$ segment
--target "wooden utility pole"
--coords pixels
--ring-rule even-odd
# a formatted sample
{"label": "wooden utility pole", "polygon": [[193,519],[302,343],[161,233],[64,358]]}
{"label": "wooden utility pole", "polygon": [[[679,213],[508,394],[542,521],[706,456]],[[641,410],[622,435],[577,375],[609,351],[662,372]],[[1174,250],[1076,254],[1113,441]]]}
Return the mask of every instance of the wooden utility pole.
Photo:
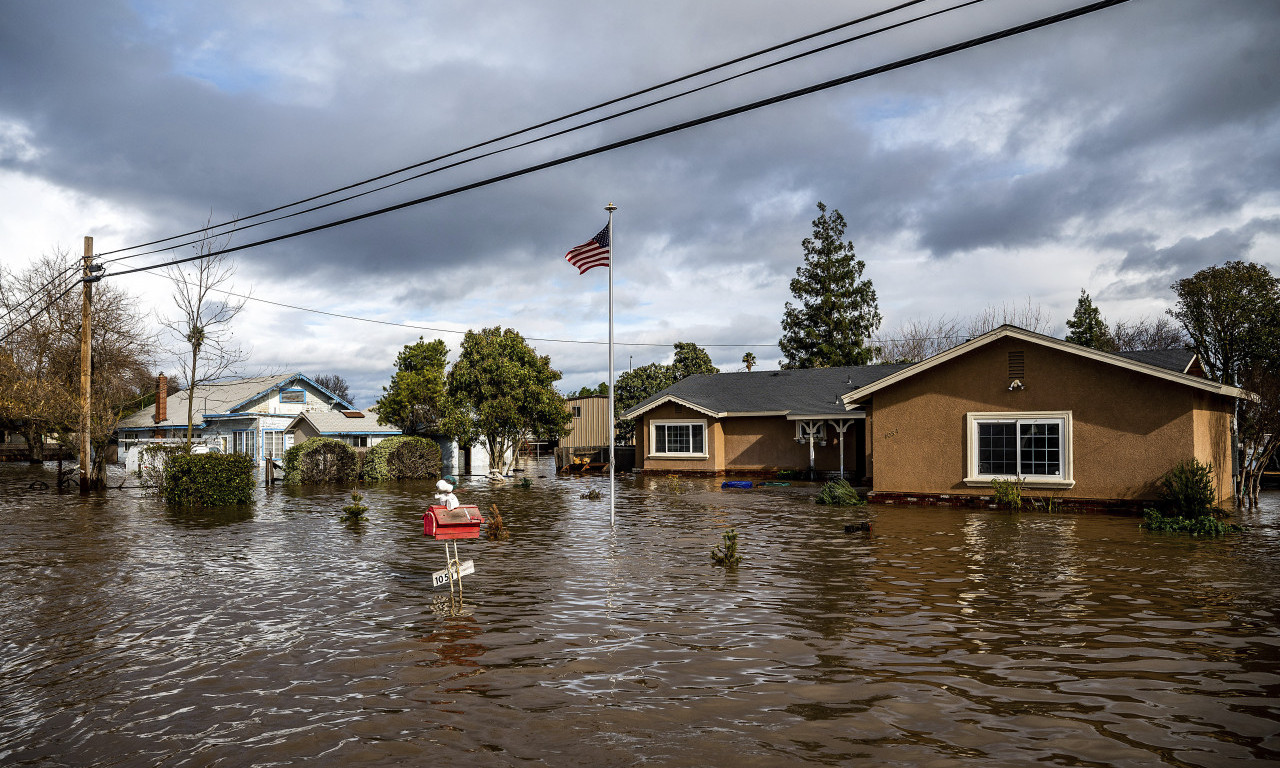
{"label": "wooden utility pole", "polygon": [[83,271],[82,280],[82,318],[80,351],[81,363],[80,388],[81,400],[79,449],[80,447],[80,476],[79,481],[81,494],[88,494],[90,486],[91,444],[90,438],[91,416],[91,353],[90,316],[92,283],[90,279],[93,253],[93,238],[87,235],[84,239]]}

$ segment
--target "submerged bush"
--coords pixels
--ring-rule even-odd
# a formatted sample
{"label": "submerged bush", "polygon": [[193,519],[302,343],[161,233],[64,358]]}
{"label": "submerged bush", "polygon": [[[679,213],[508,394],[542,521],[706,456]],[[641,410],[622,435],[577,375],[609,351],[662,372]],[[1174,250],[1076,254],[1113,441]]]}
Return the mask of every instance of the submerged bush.
{"label": "submerged bush", "polygon": [[1212,514],[1193,516],[1163,515],[1156,509],[1145,509],[1140,528],[1152,531],[1175,533],[1185,533],[1195,536],[1219,537],[1243,530],[1241,526],[1227,522]]}
{"label": "submerged bush", "polygon": [[815,498],[817,504],[840,506],[862,506],[867,503],[865,499],[861,497],[853,486],[846,480],[842,478],[826,483]]}
{"label": "submerged bush", "polygon": [[998,504],[1005,504],[1013,511],[1020,511],[1022,504],[1022,489],[1025,481],[1021,478],[1011,480],[992,479],[991,484],[994,498]]}
{"label": "submerged bush", "polygon": [[207,454],[169,456],[165,465],[162,493],[164,499],[169,505],[185,507],[216,507],[247,504],[253,501],[254,461],[244,454]]}
{"label": "submerged bush", "polygon": [[284,456],[285,484],[305,484],[331,482],[351,482],[357,479],[358,457],[353,448],[336,439],[320,437],[313,437],[287,450]]}
{"label": "submerged bush", "polygon": [[714,547],[711,552],[711,558],[714,564],[731,568],[737,566],[742,559],[737,549],[737,536],[736,529],[730,529],[723,534],[723,545]]}
{"label": "submerged bush", "polygon": [[152,443],[141,449],[139,453],[139,467],[136,473],[141,485],[159,490],[163,487],[165,466],[169,458],[179,455],[184,455],[188,453],[187,444],[157,443]]}
{"label": "submerged bush", "polygon": [[1158,486],[1158,494],[1164,514],[1179,517],[1200,517],[1212,515],[1216,504],[1216,497],[1211,464],[1204,464],[1195,459],[1181,461],[1160,479]]}
{"label": "submerged bush", "polygon": [[387,480],[439,478],[441,474],[441,450],[434,441],[418,437],[406,436],[397,436],[382,440],[366,453],[360,476],[363,481],[372,482]]}

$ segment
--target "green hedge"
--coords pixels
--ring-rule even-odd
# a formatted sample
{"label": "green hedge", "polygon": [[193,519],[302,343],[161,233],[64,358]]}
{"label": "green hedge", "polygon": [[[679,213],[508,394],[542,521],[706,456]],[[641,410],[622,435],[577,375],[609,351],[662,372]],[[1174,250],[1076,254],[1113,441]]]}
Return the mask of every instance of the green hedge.
{"label": "green hedge", "polygon": [[434,441],[418,437],[398,436],[382,440],[366,453],[360,477],[363,481],[372,482],[387,480],[439,478],[441,474],[442,461],[440,448]]}
{"label": "green hedge", "polygon": [[167,504],[184,507],[219,507],[252,503],[254,482],[254,461],[247,456],[240,454],[209,454],[177,455],[168,457],[165,465],[162,494]]}
{"label": "green hedge", "polygon": [[304,484],[334,482],[352,482],[356,480],[359,466],[359,457],[352,447],[336,439],[320,437],[313,437],[289,449],[284,456],[285,484]]}

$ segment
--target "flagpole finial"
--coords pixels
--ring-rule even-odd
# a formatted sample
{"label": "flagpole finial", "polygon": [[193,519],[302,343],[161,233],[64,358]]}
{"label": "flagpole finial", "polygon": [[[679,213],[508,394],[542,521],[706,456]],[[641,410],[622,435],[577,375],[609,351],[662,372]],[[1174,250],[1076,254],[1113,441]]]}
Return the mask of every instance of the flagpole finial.
{"label": "flagpole finial", "polygon": [[617,209],[617,205],[616,207],[611,201],[605,208],[605,210],[611,213]]}

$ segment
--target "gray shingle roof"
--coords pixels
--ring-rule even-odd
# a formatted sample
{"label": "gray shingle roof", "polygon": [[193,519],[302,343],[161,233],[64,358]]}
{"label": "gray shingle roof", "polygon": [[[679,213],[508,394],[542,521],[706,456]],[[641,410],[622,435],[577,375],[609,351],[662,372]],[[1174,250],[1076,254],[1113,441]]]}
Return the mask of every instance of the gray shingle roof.
{"label": "gray shingle roof", "polygon": [[[241,405],[258,395],[266,392],[276,386],[304,376],[298,372],[283,375],[256,377],[202,385],[196,388],[194,415],[198,419],[202,414],[227,413],[230,408]],[[184,390],[168,397],[166,401],[166,419],[158,424],[153,421],[154,408],[146,408],[123,419],[118,426],[119,429],[155,428],[187,426],[188,391]]]}
{"label": "gray shingle roof", "polygon": [[1142,350],[1117,353],[1122,357],[1133,361],[1167,369],[1181,373],[1185,372],[1195,356],[1194,351],[1183,349],[1166,349],[1164,350]]}
{"label": "gray shingle roof", "polygon": [[401,430],[393,425],[379,425],[377,414],[366,410],[363,418],[347,416],[343,410],[305,412],[298,416],[290,426],[291,429],[297,426],[298,420],[305,418],[320,434],[334,434],[343,433],[397,435],[401,434]]}
{"label": "gray shingle roof", "polygon": [[622,416],[628,418],[667,397],[674,397],[714,413],[787,413],[791,415],[810,415],[844,413],[845,409],[840,396],[892,374],[908,366],[902,364],[693,375],[682,380],[629,409]]}

